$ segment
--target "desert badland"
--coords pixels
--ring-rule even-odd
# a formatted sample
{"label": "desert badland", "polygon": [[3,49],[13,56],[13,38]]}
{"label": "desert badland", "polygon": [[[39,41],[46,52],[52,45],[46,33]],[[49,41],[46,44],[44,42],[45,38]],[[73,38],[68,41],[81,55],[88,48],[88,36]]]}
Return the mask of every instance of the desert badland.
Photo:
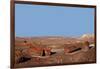
{"label": "desert badland", "polygon": [[87,63],[96,62],[96,56],[95,52],[96,54],[95,43],[95,38],[93,34],[84,34],[84,35],[77,37],[72,37],[56,36],[51,36],[35,37],[15,37],[15,67],[23,67],[38,66],[51,65],[62,64],[66,64],[83,63]]}

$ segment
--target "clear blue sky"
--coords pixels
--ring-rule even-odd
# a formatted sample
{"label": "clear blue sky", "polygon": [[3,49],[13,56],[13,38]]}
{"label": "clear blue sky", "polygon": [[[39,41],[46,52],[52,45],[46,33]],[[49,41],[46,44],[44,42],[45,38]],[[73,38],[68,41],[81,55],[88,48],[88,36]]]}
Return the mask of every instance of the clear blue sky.
{"label": "clear blue sky", "polygon": [[19,4],[16,4],[15,7],[15,32],[16,36],[78,36],[89,33],[90,35],[90,33],[94,33],[94,8],[82,8],[72,7],[68,7],[52,6],[36,5]]}

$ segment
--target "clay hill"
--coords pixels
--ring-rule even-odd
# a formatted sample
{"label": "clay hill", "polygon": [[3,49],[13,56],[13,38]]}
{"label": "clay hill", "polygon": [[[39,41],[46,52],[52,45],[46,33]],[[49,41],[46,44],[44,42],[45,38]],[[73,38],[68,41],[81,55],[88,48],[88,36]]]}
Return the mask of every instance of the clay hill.
{"label": "clay hill", "polygon": [[79,39],[85,41],[87,41],[91,43],[94,43],[95,39],[95,38],[94,34],[86,34],[82,35]]}

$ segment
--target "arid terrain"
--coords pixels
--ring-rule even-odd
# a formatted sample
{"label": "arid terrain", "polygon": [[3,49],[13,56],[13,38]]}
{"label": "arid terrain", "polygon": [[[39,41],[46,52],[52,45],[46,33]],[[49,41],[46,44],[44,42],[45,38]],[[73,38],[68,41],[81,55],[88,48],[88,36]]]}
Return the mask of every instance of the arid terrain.
{"label": "arid terrain", "polygon": [[89,63],[96,62],[96,54],[95,47],[96,49],[95,44],[95,39],[93,34],[85,34],[79,37],[70,37],[54,36],[50,36],[34,37],[16,37],[15,40],[15,67],[25,67],[40,66],[51,65],[68,64],[85,63]]}

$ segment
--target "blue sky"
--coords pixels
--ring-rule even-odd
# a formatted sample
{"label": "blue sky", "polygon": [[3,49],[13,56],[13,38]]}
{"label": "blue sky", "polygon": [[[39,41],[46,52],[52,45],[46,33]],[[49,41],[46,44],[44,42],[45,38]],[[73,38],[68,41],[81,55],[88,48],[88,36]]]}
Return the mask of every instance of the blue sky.
{"label": "blue sky", "polygon": [[85,34],[89,34],[94,33],[94,8],[86,8],[68,7],[52,6],[36,5],[19,4],[16,4],[15,7],[15,32],[16,36],[79,36]]}

